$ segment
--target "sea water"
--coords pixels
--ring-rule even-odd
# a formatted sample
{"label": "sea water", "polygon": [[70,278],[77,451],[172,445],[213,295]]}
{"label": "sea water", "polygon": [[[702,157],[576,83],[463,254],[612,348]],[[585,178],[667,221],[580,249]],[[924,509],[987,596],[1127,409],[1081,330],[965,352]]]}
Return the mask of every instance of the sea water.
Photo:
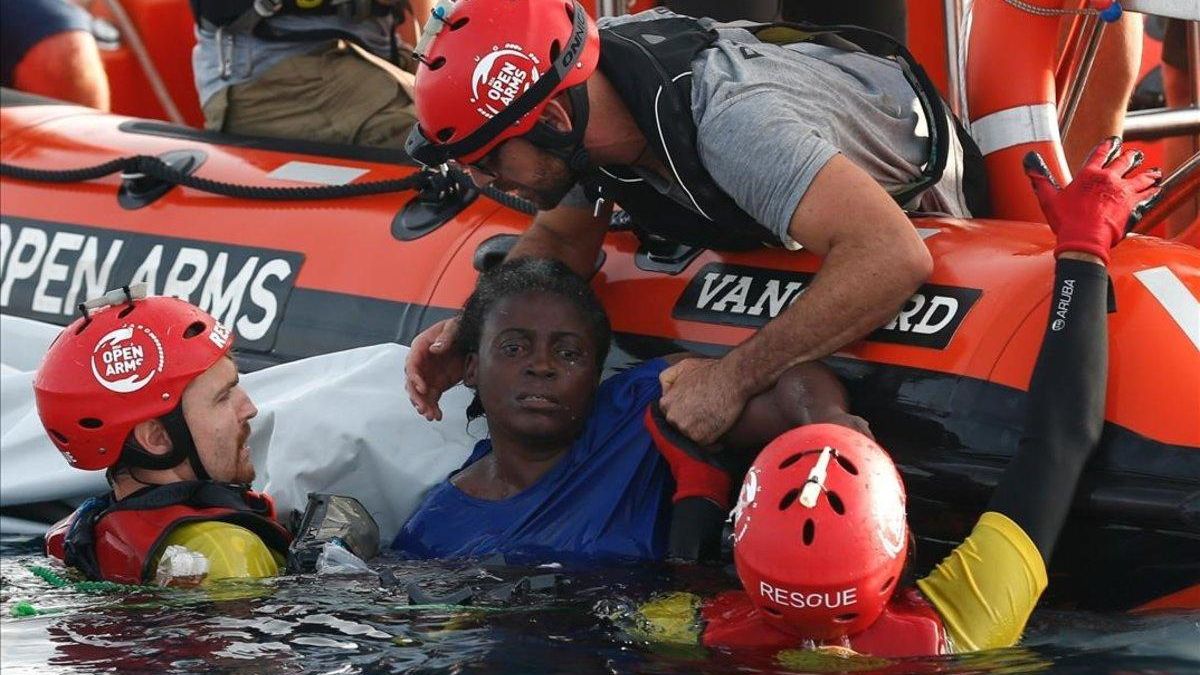
{"label": "sea water", "polygon": [[[0,539],[0,668],[5,673],[360,673],[413,672],[486,673],[678,673],[863,672],[1013,673],[1026,672],[1123,673],[1200,673],[1200,611],[1131,616],[1044,609],[1032,617],[1021,647],[962,656],[888,661],[804,653],[734,653],[681,644],[650,643],[640,636],[634,606],[655,595],[683,589],[710,595],[737,583],[727,568],[662,565],[642,565],[578,571],[549,568],[506,567],[481,563],[417,563],[381,558],[370,563],[377,575],[284,577],[258,582],[229,582],[203,589],[137,588],[126,592],[55,585],[31,571],[41,566],[69,579],[69,572],[40,554],[41,539]],[[477,597],[467,606],[410,603],[412,589],[436,599],[470,587]],[[528,589],[520,579],[538,579],[542,582]]]}

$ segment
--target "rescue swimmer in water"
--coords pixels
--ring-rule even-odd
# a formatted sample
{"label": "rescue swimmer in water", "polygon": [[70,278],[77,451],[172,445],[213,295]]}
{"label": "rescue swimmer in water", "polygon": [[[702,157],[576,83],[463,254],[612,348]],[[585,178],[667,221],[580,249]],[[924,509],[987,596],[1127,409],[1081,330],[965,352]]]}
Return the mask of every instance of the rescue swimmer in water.
{"label": "rescue swimmer in water", "polygon": [[370,559],[378,549],[378,527],[359,502],[350,497],[312,493],[295,536],[279,522],[271,497],[248,489],[255,476],[247,442],[257,409],[241,385],[232,355],[233,332],[204,311],[176,297],[145,297],[144,287],[126,288],[81,305],[82,316],[59,333],[39,368],[33,385],[39,418],[52,442],[74,468],[106,471],[112,492],[88,500],[46,533],[46,553],[85,573],[89,579],[125,583],[196,584],[230,578],[261,578],[289,572],[310,571],[323,546],[334,539],[357,556]]}
{"label": "rescue swimmer in water", "polygon": [[[443,2],[417,48],[423,58],[416,77],[417,124],[405,149],[427,166],[453,161],[468,165],[477,181],[521,194],[542,209],[508,255],[557,258],[585,278],[591,275],[616,202],[638,231],[675,242],[719,250],[746,250],[764,246],[803,248],[823,257],[823,265],[809,289],[782,314],[720,359],[687,358],[664,370],[662,406],[668,420],[697,443],[711,444],[732,427],[750,398],[769,389],[790,366],[819,359],[887,322],[932,270],[931,257],[901,207],[913,207],[960,216],[987,215],[981,170],[972,141],[962,134],[920,68],[901,45],[881,34],[861,30],[813,31],[791,24],[723,25],[659,10],[593,22],[574,0]],[[463,360],[452,348],[457,321],[450,318],[416,337],[405,374],[413,405],[430,419],[441,418],[437,402],[443,391],[462,378]]]}
{"label": "rescue swimmer in water", "polygon": [[46,537],[47,553],[93,578],[135,585],[155,581],[163,552],[173,545],[198,553],[206,560],[185,576],[201,579],[275,576],[282,568],[292,535],[277,522],[270,497],[247,489],[255,474],[246,443],[257,408],[239,384],[238,372],[230,352],[234,339],[231,330],[186,301],[168,297],[143,297],[139,291],[125,288],[81,306],[82,316],[65,328],[48,350],[33,382],[38,414],[52,442],[72,466],[85,470],[106,470],[112,492],[86,501],[78,510],[51,528]]}
{"label": "rescue swimmer in water", "polygon": [[1018,450],[970,536],[912,589],[896,590],[905,568],[909,545],[904,486],[888,454],[872,440],[841,426],[811,425],[785,433],[765,448],[747,474],[731,516],[735,565],[744,589],[704,601],[686,593],[667,596],[642,605],[650,636],[681,636],[707,646],[785,649],[810,641],[876,656],[897,657],[964,652],[1015,645],[1048,580],[1046,570],[1085,466],[1099,443],[1103,427],[1108,354],[1107,309],[1109,249],[1122,238],[1131,209],[1158,193],[1159,170],[1137,171],[1143,159],[1139,150],[1124,150],[1116,137],[1101,142],[1071,185],[1060,189],[1036,152],[1026,157],[1026,169],[1057,239],[1053,302],[1030,386],[1024,431]]}

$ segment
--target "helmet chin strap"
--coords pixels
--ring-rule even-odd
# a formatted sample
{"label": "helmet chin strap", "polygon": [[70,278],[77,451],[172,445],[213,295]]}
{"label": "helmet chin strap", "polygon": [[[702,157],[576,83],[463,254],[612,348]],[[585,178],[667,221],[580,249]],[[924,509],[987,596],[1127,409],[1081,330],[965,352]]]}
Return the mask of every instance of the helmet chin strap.
{"label": "helmet chin strap", "polygon": [[560,158],[565,162],[574,179],[588,170],[590,162],[588,152],[583,146],[583,138],[589,117],[589,104],[585,82],[567,89],[566,93],[571,106],[571,130],[563,132],[556,129],[544,122],[539,122],[523,137],[535,146]]}
{"label": "helmet chin strap", "polygon": [[132,467],[154,470],[165,470],[174,468],[184,461],[188,461],[195,475],[198,480],[212,480],[198,454],[193,437],[187,425],[181,403],[159,419],[172,443],[171,451],[161,455],[151,454],[135,444],[127,444],[122,452]]}

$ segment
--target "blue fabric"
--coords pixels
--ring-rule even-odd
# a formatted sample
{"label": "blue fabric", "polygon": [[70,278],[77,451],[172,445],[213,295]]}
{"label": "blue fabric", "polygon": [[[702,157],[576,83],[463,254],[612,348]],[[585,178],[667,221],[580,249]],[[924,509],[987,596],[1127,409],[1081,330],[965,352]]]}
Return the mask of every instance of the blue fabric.
{"label": "blue fabric", "polygon": [[56,34],[77,30],[90,32],[91,18],[87,12],[67,0],[0,0],[0,85],[12,88],[15,69],[28,52],[38,43]]}
{"label": "blue fabric", "polygon": [[[601,384],[590,416],[581,435],[560,462],[526,491],[501,501],[480,500],[465,494],[447,480],[434,487],[398,534],[392,547],[410,558],[477,558],[500,552],[511,563],[567,562],[577,563],[631,559],[660,559],[665,555],[673,484],[667,465],[655,447],[643,422],[644,409],[661,395],[658,377],[667,364],[659,358],[614,376]],[[489,439],[479,442],[463,469],[491,452]]]}

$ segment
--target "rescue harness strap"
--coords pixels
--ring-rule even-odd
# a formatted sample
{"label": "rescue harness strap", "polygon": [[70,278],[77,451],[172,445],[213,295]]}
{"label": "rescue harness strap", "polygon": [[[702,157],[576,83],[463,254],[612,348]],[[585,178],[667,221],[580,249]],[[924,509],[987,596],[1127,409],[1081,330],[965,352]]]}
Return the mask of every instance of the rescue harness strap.
{"label": "rescue harness strap", "polygon": [[172,167],[157,156],[136,155],[115,159],[95,166],[60,170],[38,169],[0,163],[0,177],[40,182],[63,183],[83,182],[116,173],[137,177],[148,177],[204,192],[240,199],[279,201],[309,201],[375,195],[411,190],[419,191],[442,198],[456,187],[477,189],[504,206],[531,215],[537,212],[536,206],[526,200],[492,187],[476,188],[467,173],[450,167],[446,171],[424,170],[401,179],[323,186],[285,187],[250,186],[216,181],[187,174]]}

